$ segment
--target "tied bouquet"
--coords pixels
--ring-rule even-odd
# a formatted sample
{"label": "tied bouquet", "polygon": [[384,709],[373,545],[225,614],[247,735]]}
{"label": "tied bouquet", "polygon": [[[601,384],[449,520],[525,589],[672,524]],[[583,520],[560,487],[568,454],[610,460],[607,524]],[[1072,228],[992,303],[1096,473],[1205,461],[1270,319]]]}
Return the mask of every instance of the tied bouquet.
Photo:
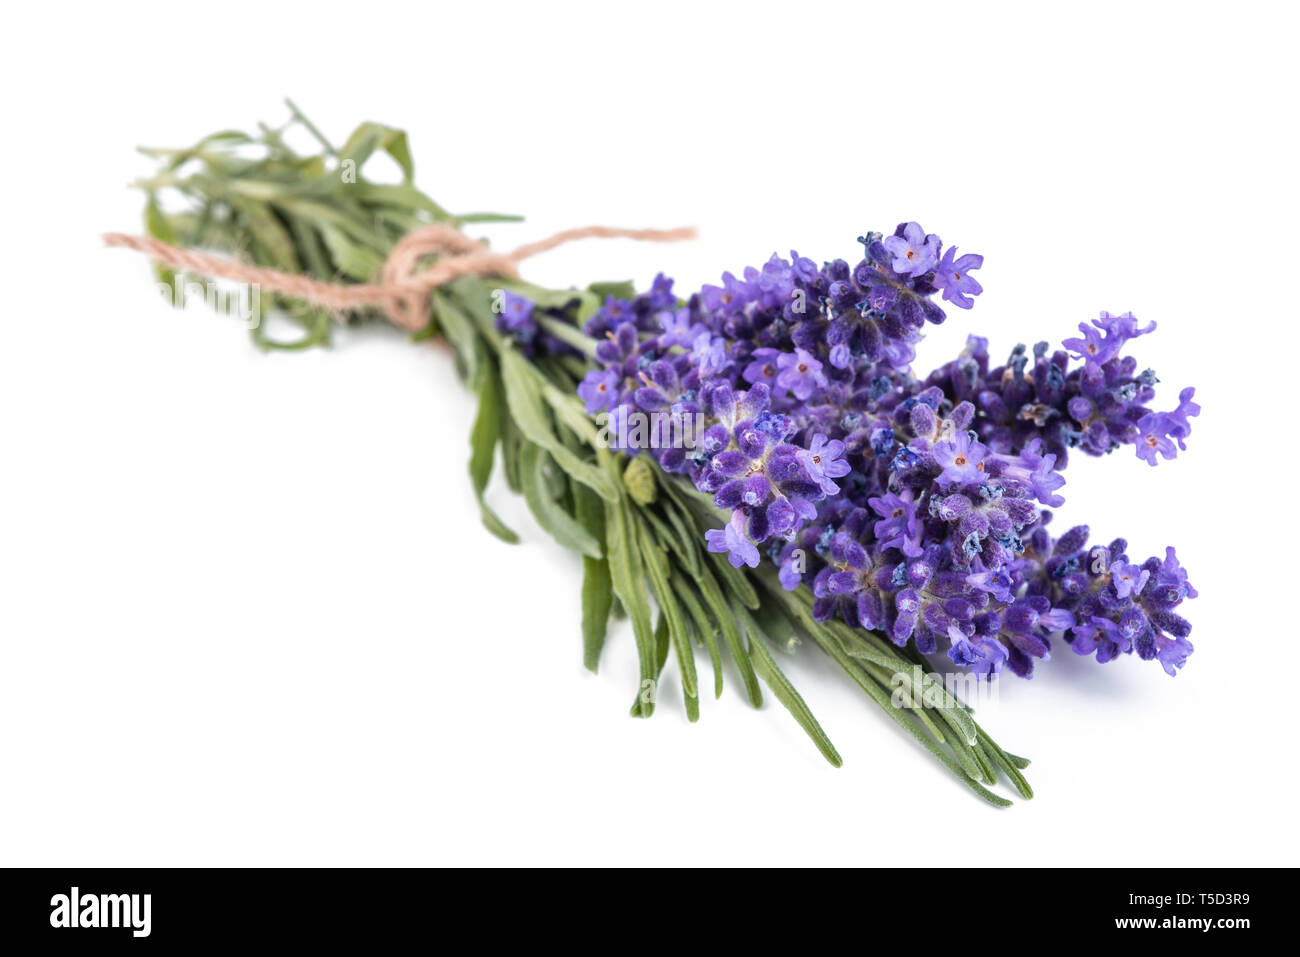
{"label": "tied bouquet", "polygon": [[[947,679],[955,671],[987,683],[1007,674],[1028,678],[1053,648],[1105,662],[1131,654],[1176,674],[1193,650],[1180,604],[1197,595],[1173,549],[1139,561],[1122,537],[1091,545],[1088,526],[1053,529],[1070,454],[1103,455],[1129,445],[1151,466],[1184,450],[1198,406],[1189,387],[1172,403],[1156,403],[1156,374],[1124,351],[1156,325],[1104,312],[1055,347],[1016,345],[998,362],[985,338],[970,336],[960,355],[923,376],[911,367],[923,328],[974,306],[982,257],[946,244],[914,222],[860,236],[853,257],[820,262],[793,251],[686,293],[661,273],[645,290],[620,281],[554,291],[521,280],[517,262],[571,239],[599,236],[678,240],[688,232],[587,228],[499,255],[461,232],[469,224],[516,219],[493,214],[452,215],[415,187],[408,139],[397,129],[367,122],[337,148],[291,103],[292,119],[283,127],[213,134],[187,150],[147,150],[163,167],[145,181],[147,237],[106,237],[156,258],[161,280],[180,288],[185,277],[223,277],[251,282],[261,291],[258,309],[275,309],[302,328],[300,339],[279,342],[256,316],[253,338],[266,349],[328,344],[332,323],[389,319],[422,340],[443,339],[479,404],[470,435],[469,477],[487,530],[508,543],[520,540],[483,497],[498,457],[505,480],[555,541],[581,555],[583,661],[595,672],[612,618],[629,620],[642,678],[631,714],[650,717],[671,655],[688,719],[698,720],[703,683],[696,656],[709,657],[715,698],[723,693],[723,655],[733,659],[749,702],[759,707],[765,684],[833,765],[841,756],[770,652],[811,640],[894,721],[986,802],[1011,803],[990,789],[1003,776],[1025,799],[1033,795],[1022,773],[1028,762],[995,744]],[[399,184],[367,180],[362,167],[382,151],[402,168]],[[313,136],[320,149],[302,154],[286,142],[292,131]],[[169,212],[162,201],[169,191],[187,201]]]}

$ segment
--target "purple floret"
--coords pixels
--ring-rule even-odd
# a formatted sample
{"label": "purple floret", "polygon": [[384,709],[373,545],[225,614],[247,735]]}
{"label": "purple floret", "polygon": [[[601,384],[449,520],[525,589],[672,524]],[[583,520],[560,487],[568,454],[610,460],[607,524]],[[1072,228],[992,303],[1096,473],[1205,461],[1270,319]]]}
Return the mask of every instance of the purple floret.
{"label": "purple floret", "polygon": [[917,222],[912,222],[900,226],[896,234],[883,240],[883,246],[892,257],[892,268],[898,274],[908,276],[922,275],[934,267],[938,261],[940,238],[932,234],[927,235]]}
{"label": "purple floret", "polygon": [[743,517],[740,512],[736,512],[731,520],[721,529],[713,529],[706,531],[705,536],[707,547],[710,552],[727,553],[731,565],[738,568],[743,565],[753,568],[759,564],[759,553],[757,548],[744,532]]}
{"label": "purple floret", "polygon": [[974,303],[973,297],[982,293],[983,289],[979,282],[971,276],[970,272],[981,267],[983,262],[983,256],[975,254],[967,254],[956,258],[956,246],[949,246],[935,271],[934,285],[942,291],[944,299],[964,309],[971,309]]}

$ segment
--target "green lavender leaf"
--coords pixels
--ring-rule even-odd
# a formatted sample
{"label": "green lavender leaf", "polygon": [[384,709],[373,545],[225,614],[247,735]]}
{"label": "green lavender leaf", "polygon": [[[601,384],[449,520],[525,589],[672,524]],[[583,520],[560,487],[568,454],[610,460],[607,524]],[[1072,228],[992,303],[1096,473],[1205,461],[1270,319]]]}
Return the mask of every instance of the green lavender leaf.
{"label": "green lavender leaf", "polygon": [[[522,495],[522,483],[519,464],[520,451],[526,441],[509,415],[502,415],[501,420],[501,435],[500,440],[503,470],[508,488],[515,494]],[[498,385],[498,393],[503,406],[504,398]]]}
{"label": "green lavender leaf", "polygon": [[319,223],[318,229],[331,258],[340,273],[354,280],[365,282],[378,274],[382,267],[382,258],[374,252],[355,242],[346,235],[344,231],[330,223]]}
{"label": "green lavender leaf", "polygon": [[501,406],[500,385],[495,368],[488,361],[480,365],[476,390],[478,401],[478,410],[470,437],[471,453],[469,471],[482,522],[492,534],[508,543],[519,543],[519,536],[501,521],[483,498],[492,470],[495,448],[501,433]]}
{"label": "green lavender leaf", "polygon": [[493,309],[495,298],[493,292],[481,278],[472,275],[458,278],[440,288],[440,292],[454,297],[465,312],[474,322],[481,336],[494,346],[495,351],[500,353],[504,345],[495,327],[495,315]]}
{"label": "green lavender leaf", "polygon": [[352,160],[358,171],[376,150],[385,151],[397,162],[404,175],[405,182],[409,184],[413,178],[413,162],[405,132],[382,124],[366,122],[358,126],[340,150],[340,161]]}
{"label": "green lavender leaf", "polygon": [[842,758],[803,699],[774,661],[764,645],[766,639],[755,620],[743,606],[737,605],[736,612],[749,636],[750,655],[757,673],[766,683],[780,702],[791,714],[830,764],[835,767],[842,767]]}
{"label": "green lavender leaf", "polygon": [[[148,235],[168,244],[175,244],[177,240],[175,231],[167,217],[163,214],[155,193],[151,192],[147,196],[145,211],[145,227]],[[172,268],[159,264],[154,264],[154,272],[158,281],[175,289],[177,273]],[[174,296],[171,304],[177,308],[182,308],[184,304],[182,296]]]}
{"label": "green lavender leaf", "polygon": [[[595,558],[583,556],[582,613],[583,653],[584,666],[594,673],[598,670],[599,659],[605,642],[613,600],[610,566],[607,557]],[[587,487],[575,484],[573,488],[575,518],[597,542],[605,542],[604,509],[601,500]]]}
{"label": "green lavender leaf", "polygon": [[541,313],[537,313],[533,317],[543,331],[572,347],[589,360],[594,360],[596,353],[597,341],[582,332],[575,326],[563,321],[553,318]]}
{"label": "green lavender leaf", "polygon": [[289,227],[301,260],[306,264],[308,272],[320,279],[333,279],[334,271],[329,260],[327,251],[317,232],[309,222],[298,217],[289,217]]}
{"label": "green lavender leaf", "polygon": [[670,637],[676,652],[685,697],[698,699],[698,685],[693,651],[685,617],[669,582],[670,568],[665,552],[652,540],[648,526],[643,523],[638,527],[638,540],[656,602],[666,619]]}
{"label": "green lavender leaf", "polygon": [[888,676],[887,681],[891,687],[903,687],[910,700],[930,710],[938,712],[969,745],[974,745],[977,739],[975,724],[957,699],[930,676],[924,674],[917,680],[918,667],[896,655],[874,647],[868,639],[839,622],[828,622],[831,631],[838,638],[849,656],[871,662],[883,668]]}
{"label": "green lavender leaf", "polygon": [[[327,310],[317,308],[298,302],[274,297],[273,304],[283,317],[289,319],[301,328],[305,334],[299,339],[288,342],[269,338],[267,322],[259,321],[249,329],[254,342],[260,347],[267,350],[298,351],[329,343],[331,337],[332,317]],[[265,301],[262,308],[263,314],[268,310]]]}
{"label": "green lavender leaf", "polygon": [[981,799],[995,806],[1004,807],[1010,806],[1010,801],[987,790],[951,755],[917,727],[908,716],[913,713],[894,707],[887,687],[881,684],[857,666],[835,639],[812,618],[811,611],[800,602],[789,597],[778,584],[765,575],[759,575],[759,580],[770,594],[785,603],[785,608],[810,638],[818,643],[880,708],[896,724],[956,776]]}
{"label": "green lavender leaf", "polygon": [[286,97],[284,101],[291,113],[293,118],[291,122],[296,122],[304,127],[321,145],[327,154],[335,154],[336,150],[316,126],[298,107],[292,100]]}
{"label": "green lavender leaf", "polygon": [[593,282],[587,288],[602,304],[607,296],[612,296],[617,299],[630,300],[636,296],[637,290],[634,282],[630,280],[620,281]]}
{"label": "green lavender leaf", "polygon": [[482,348],[471,321],[454,301],[445,296],[434,295],[431,299],[435,325],[444,335],[454,350],[462,377],[474,382]]}
{"label": "green lavender leaf", "polygon": [[[608,450],[600,435],[591,417],[587,415],[583,404],[568,383],[563,390],[548,380],[539,379],[539,389],[543,399],[553,412],[557,421],[585,446],[596,450],[598,454],[608,454]],[[558,369],[554,374],[561,375]]]}
{"label": "green lavender leaf", "polygon": [[697,633],[709,652],[714,676],[715,699],[720,698],[723,690],[724,679],[720,651],[715,635],[715,623],[709,619],[699,598],[683,576],[675,575],[671,580],[677,596],[690,615]]}
{"label": "green lavender leaf", "polygon": [[522,222],[525,217],[515,214],[506,214],[491,212],[472,212],[463,214],[457,214],[451,218],[458,224],[495,223],[509,223]]}
{"label": "green lavender leaf", "polygon": [[412,186],[403,184],[379,184],[360,181],[347,185],[348,194],[363,204],[397,208],[411,213],[427,212],[434,221],[444,221],[452,218],[448,212],[422,192]]}
{"label": "green lavender leaf", "polygon": [[503,349],[500,357],[507,402],[512,417],[526,438],[549,452],[561,468],[572,478],[591,488],[607,501],[614,502],[619,500],[619,494],[609,476],[595,465],[581,459],[563,445],[555,434],[534,377],[538,374],[515,349]]}
{"label": "green lavender leaf", "polygon": [[595,559],[603,557],[600,543],[553,498],[547,486],[546,470],[550,460],[549,455],[537,445],[528,442],[521,450],[520,468],[525,500],[539,524],[546,531],[562,546]]}
{"label": "green lavender leaf", "polygon": [[640,508],[640,515],[650,527],[654,538],[663,549],[671,554],[680,562],[689,562],[688,556],[693,557],[691,549],[684,547],[684,543],[673,528],[669,527],[655,510],[647,508]]}
{"label": "green lavender leaf", "polygon": [[231,206],[240,216],[249,230],[256,247],[263,253],[262,259],[268,264],[285,271],[301,272],[301,265],[293,239],[284,225],[274,213],[264,204],[251,200],[232,196],[228,200]]}
{"label": "green lavender leaf", "polygon": [[[214,166],[226,166],[229,158],[235,154],[227,153],[209,153],[206,148],[212,145],[238,146],[253,142],[252,137],[243,132],[231,130],[208,135],[192,147],[187,149],[161,149],[140,147],[138,151],[144,155],[164,161],[161,167],[163,174],[173,174],[193,158],[203,160]],[[249,165],[247,161],[239,161],[239,165]]]}
{"label": "green lavender leaf", "polygon": [[571,289],[559,290],[548,289],[517,280],[502,280],[499,285],[504,288],[509,288],[530,299],[539,310],[553,310],[560,311],[569,310],[585,302],[596,302],[595,296],[584,290]]}
{"label": "green lavender leaf", "polygon": [[993,762],[982,745],[977,741],[970,749],[979,769],[982,780],[988,785],[996,785],[998,780],[996,769]]}
{"label": "green lavender leaf", "polygon": [[1020,770],[1029,763],[1004,751],[982,729],[978,729],[979,739],[982,746],[1012,783],[1023,799],[1031,800],[1034,792]]}
{"label": "green lavender leaf", "polygon": [[670,643],[668,629],[665,616],[661,613],[657,618],[653,636],[654,644],[654,668],[650,681],[643,681],[630,710],[631,717],[648,717],[653,714],[657,703],[660,679],[666,662]]}
{"label": "green lavender leaf", "polygon": [[734,613],[730,609],[719,585],[707,568],[702,568],[697,583],[705,603],[713,613],[728,648],[740,671],[749,701],[756,708],[762,707],[762,693]]}
{"label": "green lavender leaf", "polygon": [[759,608],[760,604],[756,591],[746,575],[737,568],[731,565],[726,556],[717,552],[705,552],[706,557],[711,560],[721,579],[729,591],[735,595],[744,607],[751,610]]}
{"label": "green lavender leaf", "polygon": [[599,659],[605,643],[612,602],[612,588],[609,562],[605,559],[595,559],[583,557],[582,614],[583,650],[584,666],[593,673],[598,672]]}
{"label": "green lavender leaf", "polygon": [[665,539],[671,543],[670,549],[682,562],[687,573],[692,576],[699,576],[701,565],[698,542],[700,533],[698,529],[690,525],[690,516],[684,515],[674,501],[666,497],[661,502],[661,510],[663,515],[672,526],[673,534],[665,533]]}
{"label": "green lavender leaf", "polygon": [[[612,589],[630,618],[638,651],[642,689],[646,688],[646,681],[651,682],[650,688],[656,679],[654,665],[655,641],[650,624],[650,608],[643,581],[643,575],[638,555],[635,549],[635,537],[626,506],[621,498],[614,501],[605,500],[606,542],[610,567]],[[653,710],[652,702],[638,713],[648,718]]]}
{"label": "green lavender leaf", "polygon": [[1003,752],[1009,761],[1018,769],[1022,770],[1028,768],[1032,762],[1028,759],[1008,752]]}
{"label": "green lavender leaf", "polygon": [[336,192],[324,201],[294,195],[282,189],[274,198],[275,205],[287,215],[304,217],[324,233],[327,226],[363,253],[367,252],[381,262],[399,235],[399,230],[384,228],[380,210],[366,207],[352,199],[349,194]]}
{"label": "green lavender leaf", "polygon": [[[925,706],[925,698],[919,694],[913,684],[913,674],[904,661],[889,649],[881,650],[883,665],[870,657],[852,656],[850,649],[865,644],[865,640],[840,620],[831,619],[818,625],[826,641],[835,642],[856,670],[851,672],[856,679],[861,671],[890,695],[891,704],[897,698],[898,704],[910,710],[913,716],[939,744],[952,744],[955,758],[967,774],[973,778],[982,778],[982,772],[969,744],[965,743],[964,732],[959,731],[956,737],[950,742]],[[812,606],[811,597],[802,590],[784,594],[785,601],[798,603],[805,614],[810,614]]]}
{"label": "green lavender leaf", "polygon": [[763,600],[761,595],[760,608],[753,612],[753,616],[763,633],[778,649],[792,656],[801,643],[797,631],[787,617],[782,613],[777,605],[769,600]]}

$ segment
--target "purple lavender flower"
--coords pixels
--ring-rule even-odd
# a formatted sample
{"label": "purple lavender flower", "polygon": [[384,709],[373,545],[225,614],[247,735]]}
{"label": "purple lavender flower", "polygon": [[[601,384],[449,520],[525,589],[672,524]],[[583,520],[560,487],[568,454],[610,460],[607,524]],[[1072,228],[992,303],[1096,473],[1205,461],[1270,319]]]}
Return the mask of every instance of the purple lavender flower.
{"label": "purple lavender flower", "polygon": [[1166,413],[1149,413],[1138,420],[1137,429],[1140,437],[1136,444],[1137,455],[1153,467],[1157,464],[1157,453],[1168,459],[1174,459],[1178,453],[1173,444],[1176,439],[1179,449],[1186,450],[1184,439],[1190,434],[1191,428],[1189,418],[1199,414],[1200,406],[1192,400],[1195,389],[1190,387],[1180,392],[1180,404],[1176,409]]}
{"label": "purple lavender flower", "polygon": [[828,440],[825,435],[819,433],[813,436],[808,449],[799,451],[795,456],[808,474],[820,487],[823,493],[833,496],[839,492],[839,487],[833,480],[848,474],[851,468],[849,463],[841,458],[846,448],[841,440]]}
{"label": "purple lavender flower", "polygon": [[943,441],[935,444],[933,454],[935,461],[943,469],[937,480],[939,487],[945,489],[955,484],[959,485],[985,481],[986,475],[983,465],[987,449],[968,432],[960,432],[950,441]]}
{"label": "purple lavender flower", "polygon": [[1171,434],[1179,440],[1179,448],[1185,450],[1185,445],[1180,440],[1190,435],[1191,427],[1189,418],[1198,416],[1201,410],[1199,404],[1192,401],[1195,391],[1192,386],[1181,390],[1179,397],[1179,407],[1166,414],[1168,420],[1172,425]]}
{"label": "purple lavender flower", "polygon": [[948,655],[954,663],[968,667],[976,673],[988,675],[1000,672],[1008,657],[1008,650],[1001,642],[984,635],[967,636],[956,624],[949,626],[948,634],[952,642]]}
{"label": "purple lavender flower", "polygon": [[725,342],[721,337],[712,337],[706,330],[697,336],[692,345],[693,357],[698,364],[701,375],[710,375],[722,371],[729,363]]}
{"label": "purple lavender flower", "polygon": [[1062,345],[1079,358],[1100,363],[1106,361],[1114,355],[1108,347],[1106,341],[1097,328],[1081,322],[1078,327],[1082,334],[1082,338],[1072,338],[1063,340]]}
{"label": "purple lavender flower", "polygon": [[659,337],[658,345],[660,349],[667,350],[675,346],[691,348],[700,335],[707,334],[707,328],[694,320],[690,310],[685,308],[677,310],[663,310],[657,316],[663,331]]}
{"label": "purple lavender flower", "polygon": [[912,222],[900,226],[894,235],[883,239],[883,247],[893,257],[892,267],[896,273],[906,276],[922,275],[934,267],[938,260],[940,245],[939,237],[932,234],[927,235],[918,223]]}
{"label": "purple lavender flower", "polygon": [[1117,623],[1107,618],[1094,617],[1087,623],[1076,627],[1073,632],[1072,648],[1077,654],[1088,655],[1095,653],[1098,663],[1104,663],[1112,660],[1120,654],[1131,651],[1131,643],[1123,634]]}
{"label": "purple lavender flower", "polygon": [[1154,580],[1157,591],[1152,597],[1170,607],[1176,605],[1184,598],[1197,598],[1198,593],[1188,580],[1186,571],[1181,566],[1177,558],[1173,547],[1167,547],[1166,556]]}
{"label": "purple lavender flower", "polygon": [[1157,637],[1157,646],[1156,659],[1160,662],[1165,672],[1172,677],[1176,676],[1178,670],[1183,667],[1187,659],[1194,650],[1192,643],[1184,637],[1170,638],[1166,636]]}
{"label": "purple lavender flower", "polygon": [[752,353],[751,360],[742,373],[742,379],[752,384],[764,381],[770,388],[776,384],[779,370],[778,361],[780,354],[778,350],[771,348],[759,348]]}
{"label": "purple lavender flower", "polygon": [[504,330],[513,332],[531,323],[534,306],[532,301],[509,290],[505,289],[500,314],[500,327]]}
{"label": "purple lavender flower", "polygon": [[923,550],[920,543],[921,524],[917,515],[917,507],[912,490],[905,488],[899,493],[887,492],[884,496],[868,498],[868,505],[882,518],[874,524],[874,532],[882,548],[900,548],[906,557],[913,558],[920,556]]}
{"label": "purple lavender flower", "polygon": [[1006,465],[1000,475],[1018,480],[1028,485],[1041,503],[1053,508],[1058,508],[1065,503],[1064,497],[1055,494],[1056,490],[1064,486],[1065,478],[1055,467],[1057,457],[1053,454],[1041,455],[1042,439],[1035,438],[1015,457],[1002,457]]}
{"label": "purple lavender flower", "polygon": [[777,363],[780,370],[776,380],[776,384],[791,391],[797,399],[806,400],[818,389],[826,386],[827,379],[822,373],[822,363],[802,348],[797,348],[793,354],[777,354]]}
{"label": "purple lavender flower", "polygon": [[944,299],[964,309],[970,309],[974,303],[972,297],[982,293],[982,286],[969,273],[981,267],[983,262],[983,256],[975,254],[967,254],[955,259],[957,246],[950,246],[946,250],[935,271],[934,285],[942,291]]}
{"label": "purple lavender flower", "polygon": [[1094,320],[1094,324],[1107,331],[1108,335],[1126,341],[1155,331],[1156,324],[1153,320],[1144,327],[1139,327],[1136,319],[1130,311],[1118,316],[1102,311],[1098,320]]}
{"label": "purple lavender flower", "polygon": [[534,303],[530,300],[506,289],[504,294],[500,313],[496,316],[495,325],[497,330],[506,334],[516,341],[527,353],[531,354],[538,334],[538,326],[533,317]]}
{"label": "purple lavender flower", "polygon": [[618,397],[620,378],[616,371],[605,369],[593,369],[587,373],[577,389],[578,395],[584,400],[587,413],[593,415],[608,409]]}
{"label": "purple lavender flower", "polygon": [[1177,451],[1169,433],[1171,427],[1162,414],[1152,414],[1143,418],[1139,423],[1140,440],[1137,444],[1136,452],[1138,457],[1155,467],[1158,463],[1157,453],[1167,459],[1176,458]]}
{"label": "purple lavender flower", "polygon": [[965,576],[966,584],[979,591],[987,593],[999,602],[1009,604],[1012,598],[1012,592],[1017,583],[1013,580],[1006,567],[991,569],[984,568],[981,562],[977,560],[971,564],[975,570]]}
{"label": "purple lavender flower", "polygon": [[1136,565],[1131,565],[1121,561],[1115,561],[1108,570],[1117,595],[1121,599],[1141,593],[1150,577],[1150,572]]}
{"label": "purple lavender flower", "polygon": [[813,284],[818,278],[818,268],[813,260],[799,255],[796,251],[791,250],[791,268],[795,281],[805,284]]}
{"label": "purple lavender flower", "polygon": [[[1062,344],[1079,358],[1101,365],[1116,357],[1125,343],[1137,337],[1154,331],[1157,325],[1153,322],[1140,329],[1136,320],[1130,312],[1116,317],[1103,310],[1099,319],[1093,321],[1091,326],[1081,323],[1079,327],[1083,337],[1064,340]],[[1103,338],[1097,330],[1107,332]]]}
{"label": "purple lavender flower", "polygon": [[677,303],[677,298],[673,291],[674,280],[660,272],[652,282],[651,289],[643,296],[646,309],[651,312],[657,312],[674,309]]}
{"label": "purple lavender flower", "polygon": [[744,518],[741,512],[737,511],[722,529],[709,529],[705,534],[707,547],[710,552],[726,552],[731,565],[738,568],[744,565],[753,568],[759,564],[759,553],[757,547],[747,536],[744,529]]}
{"label": "purple lavender flower", "polygon": [[741,310],[752,298],[753,292],[749,284],[737,279],[730,271],[723,274],[723,287],[708,285],[702,287],[700,295],[705,307],[711,311],[734,312]]}

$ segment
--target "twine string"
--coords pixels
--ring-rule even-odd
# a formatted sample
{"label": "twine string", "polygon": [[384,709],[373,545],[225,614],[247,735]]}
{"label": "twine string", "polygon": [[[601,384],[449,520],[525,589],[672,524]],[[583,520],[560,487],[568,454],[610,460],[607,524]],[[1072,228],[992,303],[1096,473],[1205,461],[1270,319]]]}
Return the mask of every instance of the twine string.
{"label": "twine string", "polygon": [[[163,264],[202,276],[229,279],[329,309],[337,315],[365,306],[378,307],[391,322],[409,332],[416,332],[428,324],[428,297],[434,289],[464,275],[495,276],[517,280],[519,262],[573,241],[589,238],[620,238],[667,243],[696,237],[695,228],[657,229],[625,229],[598,225],[569,229],[502,254],[448,224],[433,224],[416,228],[397,242],[389,253],[376,283],[350,284],[323,281],[299,274],[261,267],[175,246],[151,237],[111,233],[102,237],[107,246],[136,250]],[[426,268],[420,268],[429,256],[438,257]]]}

